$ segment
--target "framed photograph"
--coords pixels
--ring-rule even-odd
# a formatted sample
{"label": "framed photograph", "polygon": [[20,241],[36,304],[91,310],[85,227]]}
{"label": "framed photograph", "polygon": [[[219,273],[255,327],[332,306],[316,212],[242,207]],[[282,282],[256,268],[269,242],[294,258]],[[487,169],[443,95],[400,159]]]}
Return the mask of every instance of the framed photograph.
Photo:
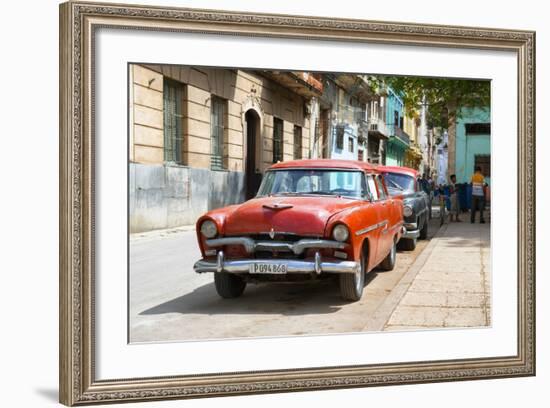
{"label": "framed photograph", "polygon": [[70,2],[60,5],[60,401],[67,405],[120,402],[526,376],[535,375],[535,32],[525,31],[142,6]]}

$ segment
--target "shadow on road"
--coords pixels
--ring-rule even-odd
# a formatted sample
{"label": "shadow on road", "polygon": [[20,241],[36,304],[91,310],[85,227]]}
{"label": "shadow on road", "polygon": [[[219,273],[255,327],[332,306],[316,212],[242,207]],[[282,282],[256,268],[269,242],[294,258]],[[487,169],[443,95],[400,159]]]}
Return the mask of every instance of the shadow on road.
{"label": "shadow on road", "polygon": [[[350,303],[340,298],[338,287],[338,282],[333,279],[322,281],[279,283],[249,284],[241,297],[233,299],[223,299],[218,296],[213,283],[206,284],[189,293],[143,311],[139,315],[155,315],[171,313],[211,315],[224,314],[270,314],[289,315],[328,314],[337,312],[344,305]],[[374,276],[369,276],[369,280],[373,280]]]}

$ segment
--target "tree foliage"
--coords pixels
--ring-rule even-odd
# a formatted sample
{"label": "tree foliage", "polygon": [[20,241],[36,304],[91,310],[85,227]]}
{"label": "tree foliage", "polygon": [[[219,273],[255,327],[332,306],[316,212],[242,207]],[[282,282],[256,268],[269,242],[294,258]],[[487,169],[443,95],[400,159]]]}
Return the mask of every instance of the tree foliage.
{"label": "tree foliage", "polygon": [[460,118],[463,108],[490,108],[490,81],[484,80],[475,80],[398,76],[379,76],[368,78],[374,92],[383,92],[384,86],[389,86],[397,93],[403,97],[407,115],[412,118],[414,113],[420,108],[424,97],[428,108],[428,126],[446,128]]}

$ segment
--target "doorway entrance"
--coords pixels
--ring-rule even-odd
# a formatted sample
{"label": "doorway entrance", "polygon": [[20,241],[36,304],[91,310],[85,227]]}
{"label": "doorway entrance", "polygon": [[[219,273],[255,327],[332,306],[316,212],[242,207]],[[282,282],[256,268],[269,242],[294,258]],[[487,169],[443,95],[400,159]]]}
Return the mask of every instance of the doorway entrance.
{"label": "doorway entrance", "polygon": [[257,112],[250,108],[245,114],[246,130],[246,151],[245,174],[245,190],[246,200],[253,198],[256,194],[260,185],[262,176],[257,161],[257,152],[260,145],[260,118]]}

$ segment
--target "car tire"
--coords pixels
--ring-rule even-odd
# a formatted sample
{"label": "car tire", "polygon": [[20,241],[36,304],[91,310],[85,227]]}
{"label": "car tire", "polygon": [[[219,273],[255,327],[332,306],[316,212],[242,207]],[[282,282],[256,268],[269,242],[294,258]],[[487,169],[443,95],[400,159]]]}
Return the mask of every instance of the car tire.
{"label": "car tire", "polygon": [[411,251],[415,250],[417,243],[417,238],[410,239],[408,238],[404,238],[400,239],[397,245],[397,248],[403,250],[407,251]]}
{"label": "car tire", "polygon": [[428,222],[427,218],[424,222],[424,223],[420,232],[419,238],[424,240],[428,238]]}
{"label": "car tire", "polygon": [[362,253],[360,261],[360,268],[358,272],[353,274],[349,273],[344,273],[339,275],[339,285],[341,297],[345,300],[350,301],[357,301],[361,299],[362,294],[365,283],[366,267],[366,255]]}
{"label": "car tire", "polygon": [[219,296],[226,299],[235,298],[241,296],[246,286],[246,282],[244,279],[237,275],[225,272],[218,272],[214,274],[214,281],[216,290]]}
{"label": "car tire", "polygon": [[389,271],[393,270],[396,262],[396,244],[395,240],[394,240],[390,251],[384,260],[381,262],[379,266],[385,271]]}

